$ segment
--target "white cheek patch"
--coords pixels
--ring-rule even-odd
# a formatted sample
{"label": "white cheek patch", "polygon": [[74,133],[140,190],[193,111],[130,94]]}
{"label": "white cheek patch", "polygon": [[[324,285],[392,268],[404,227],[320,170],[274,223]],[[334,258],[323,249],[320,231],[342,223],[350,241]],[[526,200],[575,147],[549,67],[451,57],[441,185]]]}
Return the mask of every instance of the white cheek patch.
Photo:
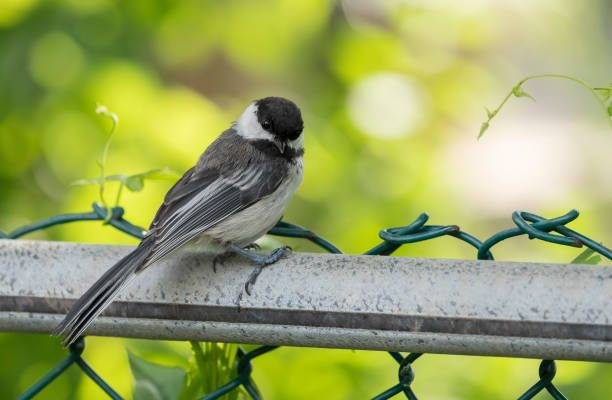
{"label": "white cheek patch", "polygon": [[299,137],[294,140],[290,141],[288,141],[288,147],[289,147],[295,150],[303,149],[304,145],[304,138],[303,133],[304,132],[300,133]]}
{"label": "white cheek patch", "polygon": [[273,140],[274,136],[262,128],[258,120],[256,112],[257,112],[257,106],[253,103],[247,107],[247,108],[238,119],[235,126],[238,135],[239,135],[246,139],[255,140]]}

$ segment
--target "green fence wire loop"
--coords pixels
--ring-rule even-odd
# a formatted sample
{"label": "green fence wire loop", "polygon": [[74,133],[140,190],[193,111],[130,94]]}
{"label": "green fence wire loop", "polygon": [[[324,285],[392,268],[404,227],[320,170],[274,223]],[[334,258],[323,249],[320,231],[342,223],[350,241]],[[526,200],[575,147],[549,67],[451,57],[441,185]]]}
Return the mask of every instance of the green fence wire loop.
{"label": "green fence wire loop", "polygon": [[543,360],[540,365],[539,370],[540,380],[525,392],[518,400],[528,400],[533,398],[545,388],[555,400],[568,400],[552,383],[552,380],[556,373],[556,363],[552,360]]}
{"label": "green fence wire loop", "polygon": [[93,205],[94,212],[98,215],[99,219],[112,226],[118,230],[137,238],[142,239],[147,231],[142,228],[132,224],[124,219],[123,220],[124,210],[122,207],[115,207],[111,208],[111,215],[108,219],[108,210],[99,203],[95,202]]}
{"label": "green fence wire loop", "polygon": [[414,379],[415,375],[411,364],[423,354],[421,353],[412,353],[405,357],[404,357],[398,352],[389,352],[390,355],[399,363],[398,376],[399,383],[383,392],[371,399],[372,400],[383,400],[388,399],[398,394],[403,392],[406,398],[410,400],[418,400],[410,386]]}
{"label": "green fence wire loop", "polygon": [[339,254],[343,253],[335,245],[319,236],[315,233],[300,226],[283,221],[279,221],[267,234],[286,237],[301,238],[309,240],[330,253]]}
{"label": "green fence wire loop", "polygon": [[[106,221],[108,216],[108,209],[97,202],[92,203],[93,211],[85,213],[72,213],[59,215],[24,226],[6,234],[0,231],[0,238],[16,239],[29,233],[57,225],[73,222],[86,221]],[[111,217],[108,221],[108,224],[121,231],[137,238],[142,239],[146,230],[130,223],[123,218],[124,210],[122,207],[113,207],[111,210]]]}
{"label": "green fence wire loop", "polygon": [[400,227],[385,229],[381,230],[379,234],[380,238],[387,242],[395,244],[404,244],[413,243],[430,239],[445,235],[451,232],[459,231],[460,229],[457,225],[441,226],[434,226],[422,229],[425,223],[428,219],[428,215],[424,213],[412,224],[405,227]]}
{"label": "green fence wire loop", "polygon": [[[487,253],[492,246],[506,239],[524,234],[531,238],[536,238],[554,243],[578,247],[582,247],[583,244],[612,260],[612,250],[608,249],[588,238],[570,229],[563,226],[577,218],[579,214],[577,210],[572,210],[565,215],[551,219],[547,219],[531,213],[515,211],[512,216],[517,228],[508,229],[495,234],[483,242],[478,251],[478,259],[488,259]],[[564,236],[548,234],[552,229]],[[533,222],[531,225],[526,222]]]}
{"label": "green fence wire loop", "polygon": [[412,367],[412,363],[418,359],[423,353],[411,353],[403,359],[400,365],[398,373],[398,378],[402,385],[403,391],[406,397],[410,400],[417,400],[417,398],[409,385],[413,382],[415,376],[414,371]]}
{"label": "green fence wire loop", "polygon": [[[526,212],[516,211],[511,215],[516,227],[495,234],[483,242],[474,236],[463,231],[456,225],[425,225],[429,219],[428,213],[423,213],[413,222],[406,226],[380,230],[379,237],[384,241],[363,254],[389,256],[401,246],[443,236],[452,236],[469,244],[477,250],[477,259],[494,260],[490,250],[493,246],[506,239],[525,234],[530,238],[535,238],[557,244],[579,247],[583,245],[612,260],[612,250],[581,234],[564,226],[578,217],[578,211],[572,210],[565,215],[550,219]],[[120,207],[112,207],[108,216],[108,209],[97,203],[92,203],[93,210],[86,213],[75,213],[59,215],[21,227],[7,234],[0,230],[0,238],[15,239],[35,231],[70,222],[98,220],[136,238],[142,238],[146,231],[124,219],[124,209]],[[84,373],[106,392],[109,397],[114,400],[122,399],[85,361],[81,356],[85,345],[84,339],[81,338],[70,347],[70,354],[17,399],[24,400],[32,398],[73,364],[77,364]],[[237,368],[238,376],[199,400],[215,400],[241,385],[253,400],[262,400],[261,395],[250,378],[252,371],[251,361],[255,358],[279,347],[276,346],[261,346],[247,353],[239,346],[237,356],[239,360]],[[388,352],[390,356],[399,363],[398,375],[399,383],[376,396],[371,400],[385,400],[402,393],[410,400],[418,400],[410,386],[415,376],[412,364],[423,354],[412,353],[404,357],[399,352]],[[342,253],[335,245],[315,233],[300,226],[281,221],[267,233],[272,235],[306,239],[330,253],[338,254]],[[556,363],[550,359],[541,362],[539,372],[540,380],[520,396],[518,400],[530,400],[545,388],[555,400],[567,400],[552,383],[556,370]]]}
{"label": "green fence wire loop", "polygon": [[123,398],[106,383],[85,361],[81,356],[85,347],[85,339],[81,337],[69,347],[69,356],[63,360],[19,397],[18,400],[25,400],[33,397],[73,364],[77,364],[84,373],[91,379],[113,400],[123,400]]}
{"label": "green fence wire loop", "polygon": [[[552,228],[557,232],[561,234],[566,236],[575,238],[581,242],[585,246],[589,248],[611,260],[612,260],[612,250],[605,247],[601,244],[571,229],[561,225]],[[546,220],[546,219],[534,214],[525,212],[521,214],[525,220],[536,223],[541,222]],[[577,215],[579,213],[576,211]]]}
{"label": "green fence wire loop", "polygon": [[[473,246],[478,250],[483,243],[475,237],[467,233],[460,230],[459,226],[455,225],[448,225],[444,226],[438,225],[425,225],[429,218],[428,213],[422,213],[414,222],[407,226],[394,228],[384,229],[379,232],[379,236],[384,242],[363,253],[366,255],[390,255],[402,245],[427,240],[446,235],[452,236]],[[491,252],[487,250],[484,258],[492,260],[493,256]]]}
{"label": "green fence wire loop", "polygon": [[[582,242],[576,238],[554,235],[542,230],[547,228],[543,226],[538,229],[535,228],[524,219],[525,212],[520,212],[516,211],[512,214],[512,218],[518,228],[527,233],[529,239],[537,238],[541,240],[553,243],[575,247],[579,248],[582,247]],[[567,223],[577,218],[578,214],[577,210],[572,210],[567,214],[561,218],[563,224]],[[570,221],[565,222],[568,218]],[[554,229],[554,226],[550,227]]]}

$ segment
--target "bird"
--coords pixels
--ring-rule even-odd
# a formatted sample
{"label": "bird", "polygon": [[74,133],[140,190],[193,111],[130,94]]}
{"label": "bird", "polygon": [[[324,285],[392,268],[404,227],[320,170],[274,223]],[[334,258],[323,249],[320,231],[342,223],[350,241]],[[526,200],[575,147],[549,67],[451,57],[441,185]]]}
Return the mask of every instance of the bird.
{"label": "bird", "polygon": [[255,268],[244,285],[247,294],[264,267],[277,261],[290,252],[289,246],[278,247],[266,256],[250,251],[249,247],[279,221],[303,178],[303,159],[304,151],[303,122],[300,109],[290,100],[280,97],[266,97],[250,103],[237,120],[206,148],[196,163],[170,188],[139,245],[105,272],[73,305],[63,320],[52,332],[53,336],[63,336],[64,348],[74,343],[132,279],[148,267],[187,244],[222,258],[230,254],[240,254],[255,263]]}

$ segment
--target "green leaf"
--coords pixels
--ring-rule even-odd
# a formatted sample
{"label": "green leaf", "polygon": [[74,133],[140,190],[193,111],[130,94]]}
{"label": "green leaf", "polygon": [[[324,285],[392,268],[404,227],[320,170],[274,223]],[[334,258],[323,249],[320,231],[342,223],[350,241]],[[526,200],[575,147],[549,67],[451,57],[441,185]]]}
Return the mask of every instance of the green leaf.
{"label": "green leaf", "polygon": [[597,92],[598,92],[601,98],[604,102],[608,100],[610,97],[612,93],[612,89],[608,88],[592,88]]}
{"label": "green leaf", "polygon": [[485,132],[489,127],[489,122],[483,122],[481,126],[479,134],[477,138],[478,139],[480,139]]}
{"label": "green leaf", "polygon": [[132,175],[127,178],[125,182],[127,189],[133,192],[137,192],[141,191],[144,187],[144,177],[140,175]]}
{"label": "green leaf", "polygon": [[99,177],[98,178],[84,179],[78,180],[72,183],[72,185],[78,185],[99,184],[103,181],[105,182],[114,181],[119,181],[125,184],[128,189],[133,192],[140,192],[144,187],[144,179],[155,180],[165,180],[174,181],[180,174],[168,168],[162,168],[160,169],[154,169],[141,173],[128,176],[124,174],[105,176],[103,180]]}
{"label": "green leaf", "polygon": [[180,177],[180,174],[166,167],[167,168],[155,169],[136,174],[135,174],[130,177],[136,177],[136,176],[151,180],[176,180],[177,177]]}
{"label": "green leaf", "polygon": [[493,118],[496,115],[497,111],[492,111],[494,112],[490,111],[487,107],[484,107],[486,112],[489,119],[489,120]]}
{"label": "green leaf", "polygon": [[177,178],[181,176],[181,174],[177,172],[166,167],[159,169],[154,169],[137,175],[142,175],[145,179],[156,180],[168,180],[173,181]]}
{"label": "green leaf", "polygon": [[131,371],[134,378],[133,396],[134,400],[177,400],[186,382],[186,371],[179,367],[171,367],[149,362],[135,355],[128,350],[128,357]]}
{"label": "green leaf", "polygon": [[595,265],[601,262],[601,256],[598,254],[597,254],[588,259],[585,263],[586,264]]}
{"label": "green leaf", "polygon": [[588,264],[593,265],[597,264],[601,261],[601,257],[599,254],[595,254],[594,250],[588,248],[578,255],[575,259],[570,262],[573,264]]}
{"label": "green leaf", "polygon": [[173,181],[181,175],[174,171],[167,168],[163,168],[161,169],[155,169],[144,172],[127,177],[125,181],[126,186],[129,190],[133,192],[137,192],[141,191],[144,187],[144,181],[148,179],[149,180],[169,180]]}
{"label": "green leaf", "polygon": [[[237,377],[237,369],[238,361],[236,357],[238,347],[234,344],[225,344],[210,342],[202,342],[190,341],[193,354],[188,372],[187,384],[185,386],[179,400],[190,400],[194,398],[198,398],[215,390]],[[221,397],[220,400],[234,400],[250,398],[242,386],[240,386]],[[253,385],[255,384],[249,379]]]}
{"label": "green leaf", "polygon": [[[99,184],[102,180],[99,178],[94,178],[92,179],[82,179],[72,182],[71,185],[80,185],[95,184]],[[104,181],[108,180],[105,177]]]}
{"label": "green leaf", "polygon": [[96,184],[100,184],[102,181],[107,182],[112,181],[116,181],[125,182],[127,178],[126,175],[122,174],[117,174],[119,175],[115,175],[105,176],[103,180],[99,177],[98,178],[84,179],[78,180],[71,183],[71,185],[79,185]]}
{"label": "green leaf", "polygon": [[195,358],[191,357],[189,369],[187,372],[187,378],[185,386],[183,388],[178,400],[190,400],[203,397],[206,394],[203,389],[203,384],[200,372],[198,367],[196,364]]}
{"label": "green leaf", "polygon": [[527,97],[533,100],[534,101],[536,101],[535,98],[523,90],[521,86],[515,86],[512,91],[513,95],[517,97]]}

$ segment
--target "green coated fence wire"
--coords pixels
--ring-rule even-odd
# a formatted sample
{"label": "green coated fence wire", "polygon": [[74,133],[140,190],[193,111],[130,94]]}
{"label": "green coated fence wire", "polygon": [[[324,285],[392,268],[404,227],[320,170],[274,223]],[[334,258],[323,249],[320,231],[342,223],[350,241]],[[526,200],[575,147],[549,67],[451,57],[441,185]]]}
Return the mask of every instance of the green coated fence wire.
{"label": "green coated fence wire", "polygon": [[[477,259],[494,260],[491,248],[503,240],[522,235],[527,235],[529,239],[536,239],[562,245],[577,247],[585,246],[605,257],[612,260],[612,250],[593,240],[564,226],[578,217],[578,211],[572,210],[565,215],[550,219],[526,212],[517,211],[512,214],[512,220],[517,227],[499,232],[483,241],[463,231],[456,225],[425,225],[430,217],[424,212],[413,222],[407,226],[384,229],[379,232],[381,243],[363,254],[388,256],[403,245],[432,239],[443,236],[453,236],[477,249]],[[120,207],[113,207],[108,216],[108,209],[95,202],[91,212],[58,215],[17,229],[9,233],[0,232],[0,238],[16,239],[32,232],[56,225],[81,221],[103,221],[118,230],[137,238],[142,238],[146,231],[124,219],[124,209]],[[69,347],[69,355],[19,397],[19,400],[31,399],[73,364],[77,365],[91,379],[113,400],[123,399],[85,361],[81,356],[85,346],[84,337]],[[214,400],[241,386],[255,400],[261,400],[262,396],[250,379],[253,368],[251,363],[253,359],[278,348],[277,346],[260,346],[247,353],[239,346],[237,356],[239,360],[237,368],[237,377],[203,397],[199,400]],[[411,388],[411,385],[415,378],[413,364],[423,353],[413,353],[403,356],[397,352],[389,352],[390,356],[399,364],[398,373],[398,383],[372,398],[372,400],[389,399],[401,393],[409,400],[418,400]],[[566,400],[565,396],[555,387],[552,381],[556,373],[556,365],[554,360],[542,360],[539,370],[539,381],[523,393],[517,400],[529,400],[545,389],[555,400]],[[315,233],[300,226],[281,221],[267,233],[272,235],[305,239],[315,244],[330,253],[338,254],[342,253],[336,246]]]}
{"label": "green coated fence wire", "polygon": [[552,383],[552,380],[556,373],[556,365],[554,360],[543,360],[540,365],[539,372],[540,380],[525,392],[518,400],[527,400],[531,399],[544,389],[546,389],[553,398],[557,400],[568,400]]}
{"label": "green coated fence wire", "polygon": [[89,366],[81,356],[85,346],[85,339],[81,337],[75,343],[70,346],[69,351],[71,354],[54,367],[54,368],[19,397],[18,400],[31,399],[44,388],[73,364],[77,364],[84,373],[90,378],[113,400],[122,400],[122,397],[116,392]]}

